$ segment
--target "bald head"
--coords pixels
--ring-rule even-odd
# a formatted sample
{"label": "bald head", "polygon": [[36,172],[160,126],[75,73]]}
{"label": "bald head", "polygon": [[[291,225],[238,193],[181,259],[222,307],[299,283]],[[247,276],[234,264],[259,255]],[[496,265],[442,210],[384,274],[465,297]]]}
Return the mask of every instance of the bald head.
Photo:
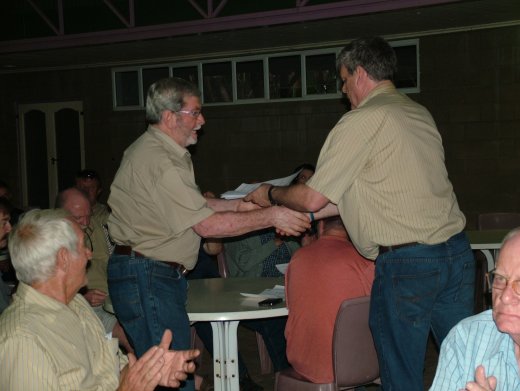
{"label": "bald head", "polygon": [[69,212],[75,221],[83,228],[90,226],[91,208],[89,200],[86,194],[76,188],[70,188],[61,192],[58,196],[56,207],[62,208]]}

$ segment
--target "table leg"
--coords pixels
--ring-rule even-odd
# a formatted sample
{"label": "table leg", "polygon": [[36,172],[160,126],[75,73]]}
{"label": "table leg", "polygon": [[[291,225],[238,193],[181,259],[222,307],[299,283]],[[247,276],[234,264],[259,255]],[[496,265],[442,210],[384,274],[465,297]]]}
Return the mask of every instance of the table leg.
{"label": "table leg", "polygon": [[239,391],[238,355],[237,338],[237,330],[239,321],[216,321],[211,323],[213,333],[214,357],[214,382],[216,391]]}

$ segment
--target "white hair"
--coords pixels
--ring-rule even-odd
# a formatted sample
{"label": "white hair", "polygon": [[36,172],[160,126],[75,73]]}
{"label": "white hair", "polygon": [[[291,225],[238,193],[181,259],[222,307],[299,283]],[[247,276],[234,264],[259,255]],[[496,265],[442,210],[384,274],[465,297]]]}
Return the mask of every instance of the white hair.
{"label": "white hair", "polygon": [[46,281],[55,273],[56,261],[58,251],[63,248],[76,255],[77,253],[78,237],[73,227],[73,222],[69,219],[66,211],[59,209],[44,210],[36,209],[26,213],[10,234],[8,247],[12,263],[18,279],[23,282],[29,284]]}

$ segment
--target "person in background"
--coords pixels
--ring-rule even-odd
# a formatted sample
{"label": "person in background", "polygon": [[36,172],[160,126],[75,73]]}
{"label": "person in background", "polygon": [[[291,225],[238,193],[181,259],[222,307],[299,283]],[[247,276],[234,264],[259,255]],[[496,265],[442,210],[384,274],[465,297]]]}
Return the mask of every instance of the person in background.
{"label": "person in background", "polygon": [[352,109],[343,116],[329,134],[321,150],[315,174],[307,183],[284,187],[263,185],[244,198],[263,206],[278,204],[297,210],[315,212],[317,219],[339,213],[354,245],[362,256],[376,261],[376,274],[371,294],[370,325],[378,355],[382,385],[385,391],[423,390],[423,371],[428,336],[431,329],[439,346],[452,327],[462,319],[473,314],[475,263],[469,242],[464,232],[465,218],[460,209],[445,166],[442,139],[428,110],[397,90],[391,80],[398,67],[394,49],[381,37],[367,37],[353,40],[343,48],[337,59],[338,69],[343,82],[342,91],[350,101]]}
{"label": "person in background", "polygon": [[492,295],[492,309],[463,320],[452,329],[442,344],[436,374],[430,391],[460,390],[475,391],[507,391],[520,389],[520,228],[515,228],[504,238],[495,269],[488,274]]}
{"label": "person in background", "polygon": [[[0,197],[0,250],[6,249],[7,243],[8,235],[11,231],[12,227],[10,221],[10,213],[12,206],[6,198]],[[0,314],[7,308],[10,303],[10,297],[11,291],[10,287],[6,284],[2,278],[2,274],[0,271]],[[1,263],[8,262],[6,258],[5,260],[1,260]]]}
{"label": "person in background", "polygon": [[102,325],[83,296],[77,293],[86,282],[86,265],[91,253],[89,248],[85,246],[85,235],[80,226],[67,216],[63,210],[33,210],[26,213],[10,235],[9,248],[13,264],[20,282],[12,304],[0,317],[0,389],[12,391],[41,390],[87,390],[152,391],[159,384],[176,388],[196,368],[192,360],[200,354],[197,350],[175,351],[168,349],[172,336],[169,330],[164,331],[163,337],[158,346],[151,347],[138,361],[131,353],[128,358],[122,354],[115,339],[107,339]]}
{"label": "person in background", "polygon": [[332,383],[334,379],[332,363],[332,345],[334,326],[338,310],[343,300],[369,295],[374,277],[375,263],[360,256],[349,240],[347,233],[339,215],[318,221],[318,239],[311,244],[300,249],[293,255],[285,276],[286,301],[289,314],[285,331],[287,342],[287,357],[294,370],[313,383]]}
{"label": "person in background", "polygon": [[[108,266],[109,291],[116,314],[138,356],[157,343],[161,337],[157,330],[168,328],[175,333],[174,348],[185,349],[191,345],[190,324],[186,310],[187,291],[186,272],[195,266],[202,238],[217,238],[241,235],[248,232],[273,226],[290,235],[297,235],[310,227],[308,215],[281,207],[262,209],[241,200],[227,200],[203,197],[195,181],[191,156],[187,148],[197,142],[199,130],[205,122],[201,106],[201,95],[196,85],[179,78],[166,78],[153,83],[148,90],[146,104],[146,117],[150,127],[126,150],[111,187],[108,203],[111,209],[108,225],[111,237],[116,244]],[[182,390],[194,390],[193,381],[187,381]]]}
{"label": "person in background", "polygon": [[106,310],[111,307],[111,304],[108,292],[107,269],[109,255],[108,244],[99,217],[93,216],[90,202],[85,193],[76,188],[69,188],[59,193],[57,197],[56,207],[65,209],[84,231],[87,239],[87,244],[90,248],[92,254],[87,271],[88,282],[86,286],[81,288],[81,292],[89,303],[105,328],[106,333],[112,333],[113,336],[118,339],[122,347],[128,352],[134,352],[122,328],[114,314]]}
{"label": "person in background", "polygon": [[314,175],[315,171],[315,166],[309,163],[304,163],[297,167],[293,170],[293,173],[299,172],[297,176],[295,177],[291,183],[291,184],[295,184],[299,183],[304,184]]}
{"label": "person in background", "polygon": [[85,169],[76,173],[75,186],[86,194],[91,205],[92,211],[92,215],[98,219],[105,225],[108,218],[109,212],[107,205],[100,203],[98,199],[102,192],[102,187],[100,178],[97,172],[91,169]]}
{"label": "person in background", "polygon": [[4,198],[8,200],[9,201],[11,205],[11,209],[10,214],[11,218],[10,223],[11,221],[12,226],[15,226],[17,222],[20,217],[24,212],[25,211],[13,205],[13,195],[8,185],[5,181],[1,180],[0,181],[0,198]]}

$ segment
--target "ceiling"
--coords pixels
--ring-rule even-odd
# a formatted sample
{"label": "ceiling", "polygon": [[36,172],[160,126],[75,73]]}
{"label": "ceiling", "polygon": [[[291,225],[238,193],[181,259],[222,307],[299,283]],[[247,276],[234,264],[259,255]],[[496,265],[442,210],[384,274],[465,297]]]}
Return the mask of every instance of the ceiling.
{"label": "ceiling", "polygon": [[[226,29],[225,24],[221,31],[209,31],[189,34],[183,33],[162,38],[133,40],[128,42],[117,42],[101,44],[94,44],[72,47],[32,50],[29,44],[20,49],[9,50],[4,41],[0,51],[0,73],[13,73],[40,70],[129,65],[178,61],[186,59],[211,58],[222,56],[236,56],[254,53],[288,50],[334,45],[339,46],[347,40],[364,35],[382,35],[389,38],[396,38],[495,26],[520,25],[520,0],[473,0],[452,2],[436,5],[417,7],[412,5],[422,1],[414,1],[399,0],[403,9],[364,13],[363,8],[357,7],[357,14],[318,20],[310,20],[284,24],[269,24],[269,18],[250,24],[258,27]],[[367,1],[358,0],[357,5]],[[42,46],[33,45],[36,49]]]}

